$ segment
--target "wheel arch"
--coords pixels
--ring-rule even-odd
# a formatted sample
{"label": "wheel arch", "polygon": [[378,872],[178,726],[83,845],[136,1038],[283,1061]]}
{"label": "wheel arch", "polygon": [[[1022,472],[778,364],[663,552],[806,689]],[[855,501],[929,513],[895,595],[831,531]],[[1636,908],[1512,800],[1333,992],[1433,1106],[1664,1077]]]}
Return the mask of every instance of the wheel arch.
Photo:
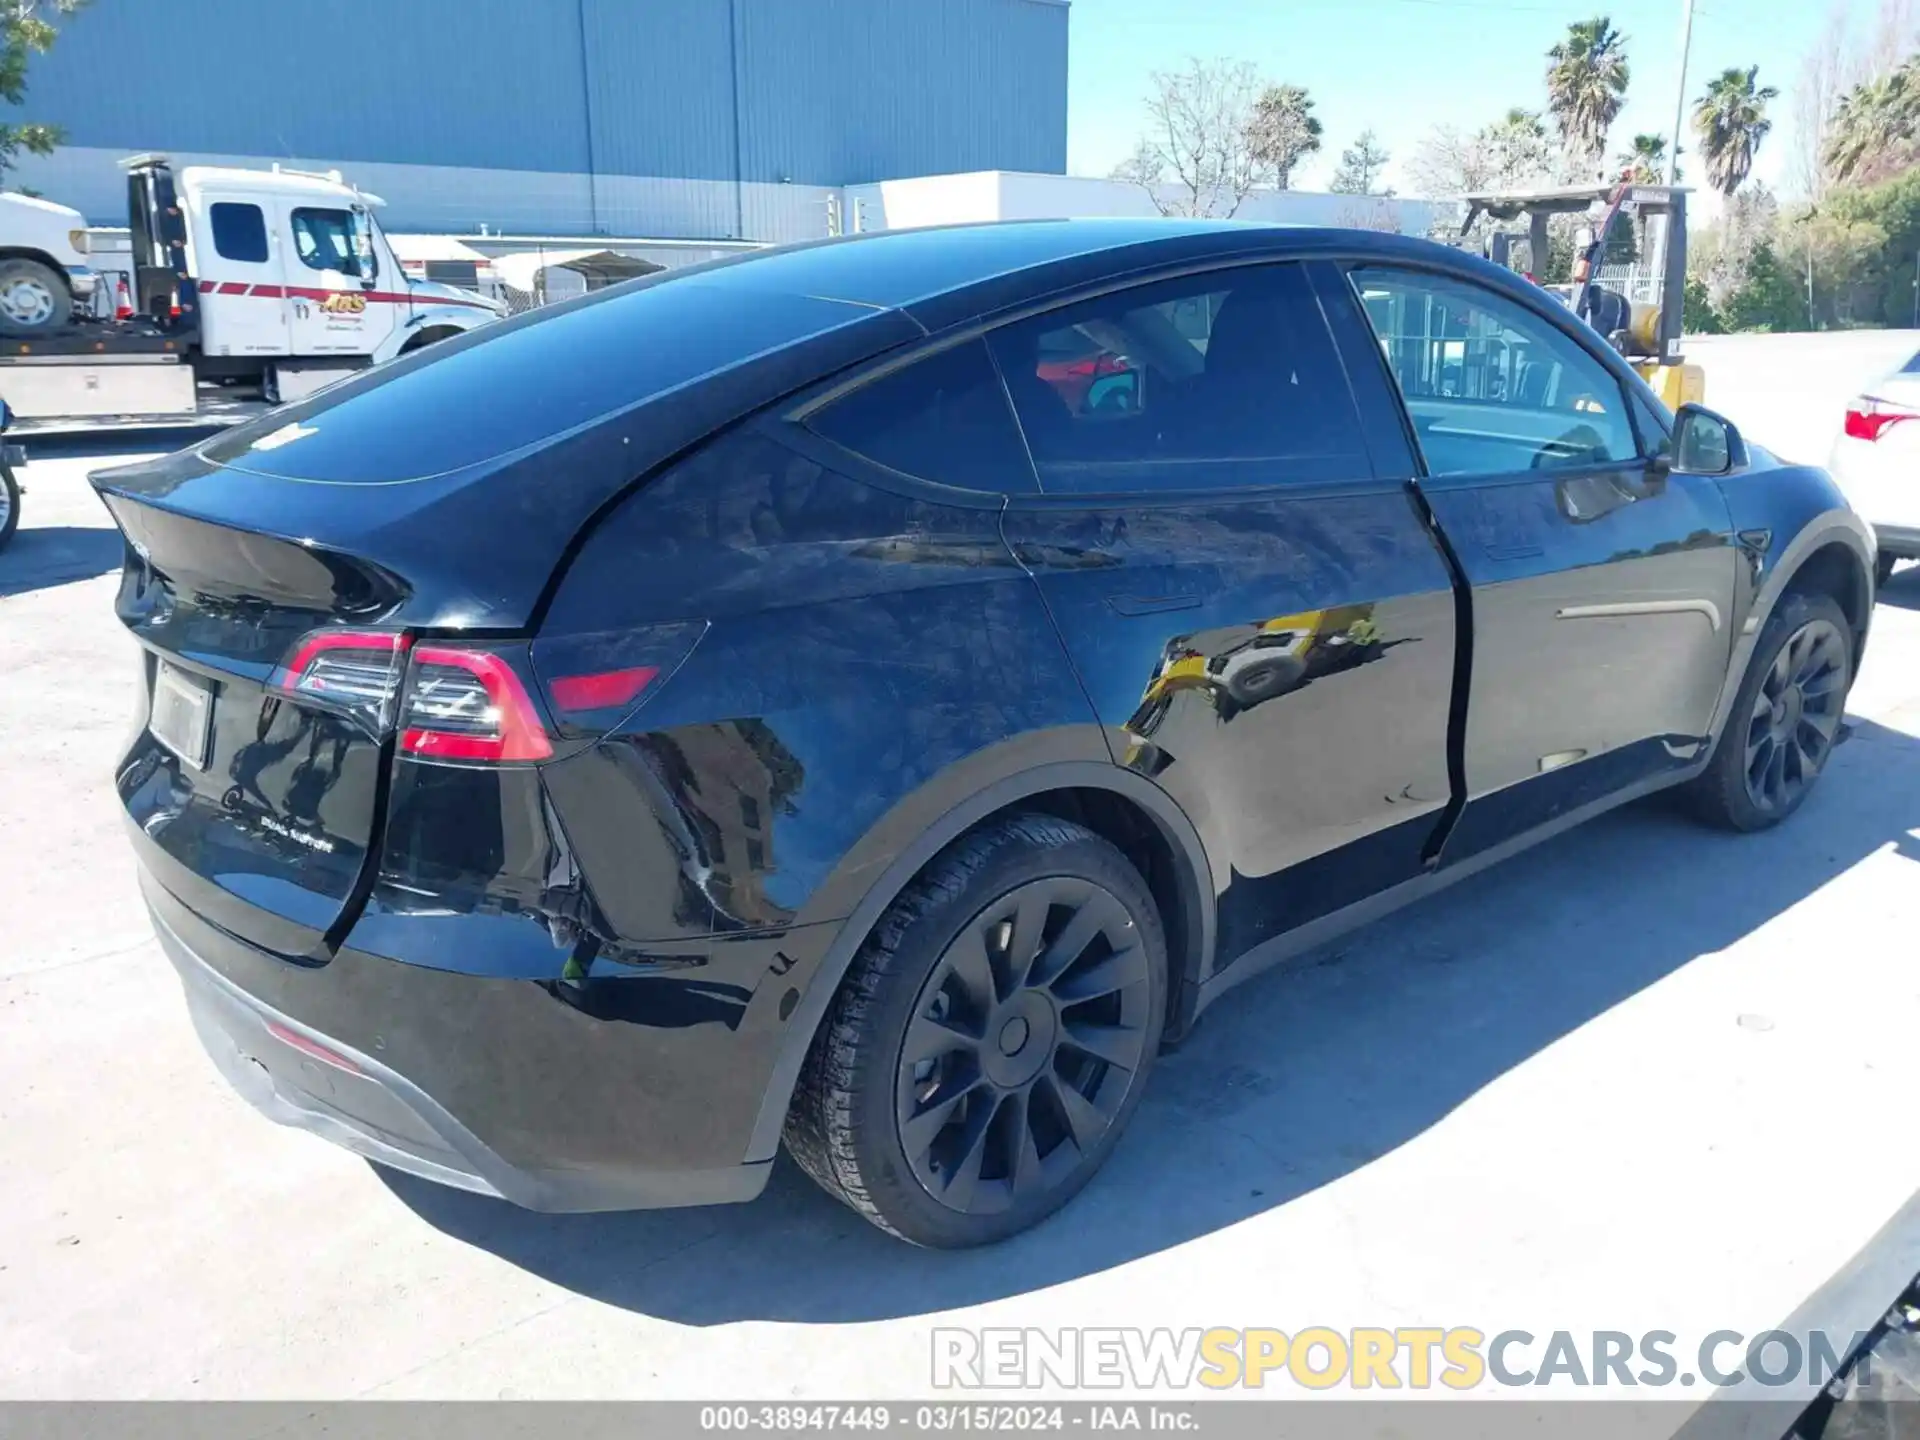
{"label": "wheel arch", "polygon": [[399,353],[405,354],[445,339],[464,333],[464,327],[444,322],[437,322],[423,327],[409,336],[401,346]]}
{"label": "wheel arch", "polygon": [[0,245],[0,260],[19,259],[34,261],[50,269],[56,278],[68,291],[71,299],[71,281],[66,265],[47,252],[30,246],[10,245]]}
{"label": "wheel arch", "polygon": [[1012,774],[983,787],[939,815],[881,872],[845,919],[807,987],[787,1027],[747,1148],[748,1162],[772,1158],[805,1057],[860,947],[893,901],[949,845],[982,824],[1011,811],[1036,810],[1081,823],[1114,843],[1140,868],[1166,924],[1170,966],[1166,1036],[1177,1039],[1193,1016],[1199,981],[1213,950],[1216,901],[1205,852],[1194,826],[1170,795],[1148,779],[1109,761],[1061,761]]}
{"label": "wheel arch", "polygon": [[1870,627],[1873,598],[1872,568],[1874,549],[1869,530],[1850,509],[1823,511],[1762,560],[1759,587],[1736,634],[1727,673],[1713,720],[1712,745],[1698,763],[1703,769],[1717,745],[1762,632],[1782,599],[1789,593],[1825,593],[1833,596],[1847,617],[1854,641],[1854,668],[1857,675]]}

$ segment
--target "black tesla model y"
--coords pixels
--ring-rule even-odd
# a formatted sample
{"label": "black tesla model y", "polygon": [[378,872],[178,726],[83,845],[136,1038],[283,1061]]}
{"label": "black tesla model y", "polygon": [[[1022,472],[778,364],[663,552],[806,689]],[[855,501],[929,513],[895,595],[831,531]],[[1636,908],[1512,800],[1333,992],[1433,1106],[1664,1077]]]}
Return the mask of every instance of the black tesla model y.
{"label": "black tesla model y", "polygon": [[1779,463],[1705,409],[1667,410],[1596,334],[1523,279],[1436,244],[1363,232],[1117,220],[929,229],[793,247],[623,284],[422,350],[181,453],[93,476],[127,543],[117,612],[140,646],[146,712],[116,774],[149,905],[208,1050],[259,1108],[389,1166],[547,1210],[743,1201],[760,1192],[781,1142],[821,1185],[887,1231],[927,1246],[973,1245],[1020,1231],[1067,1202],[1118,1142],[1162,1047],[1239,980],[1615,804],[1678,785],[1705,817],[1742,830],[1775,824],[1806,800],[1836,739],[1872,609],[1872,539],[1822,471]]}

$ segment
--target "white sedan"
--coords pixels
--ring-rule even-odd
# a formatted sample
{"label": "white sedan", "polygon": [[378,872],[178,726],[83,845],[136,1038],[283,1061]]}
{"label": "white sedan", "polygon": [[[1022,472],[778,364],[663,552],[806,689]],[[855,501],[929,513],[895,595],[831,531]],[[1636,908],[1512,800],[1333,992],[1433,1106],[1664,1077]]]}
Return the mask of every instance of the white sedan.
{"label": "white sedan", "polygon": [[1899,369],[1880,380],[1849,404],[1828,465],[1855,510],[1874,527],[1878,545],[1878,581],[1885,584],[1897,560],[1920,559],[1920,353],[1916,353]]}

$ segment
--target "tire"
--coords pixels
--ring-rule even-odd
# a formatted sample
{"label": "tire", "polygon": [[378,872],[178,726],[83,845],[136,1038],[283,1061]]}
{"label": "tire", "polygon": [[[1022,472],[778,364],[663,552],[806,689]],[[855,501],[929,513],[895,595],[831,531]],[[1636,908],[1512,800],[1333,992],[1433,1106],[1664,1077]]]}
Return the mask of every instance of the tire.
{"label": "tire", "polygon": [[1876,589],[1885,586],[1892,578],[1898,557],[1886,551],[1880,551],[1876,553],[1875,574]]}
{"label": "tire", "polygon": [[1796,811],[1815,785],[1839,737],[1846,697],[1852,681],[1853,645],[1846,617],[1831,595],[1785,594],[1763,630],[1708,769],[1688,785],[1689,797],[1697,814],[1716,825],[1742,832],[1771,828]]}
{"label": "tire", "polygon": [[18,527],[21,507],[18,485],[7,471],[0,470],[0,550],[4,550],[13,537]]}
{"label": "tire", "polygon": [[0,334],[29,338],[43,336],[65,328],[71,321],[72,299],[66,280],[42,262],[20,257],[0,260]]}
{"label": "tire", "polygon": [[1114,846],[1082,826],[1047,815],[1023,814],[988,823],[948,848],[902,893],[868,937],[836,995],[803,1067],[784,1132],[788,1150],[821,1187],[885,1231],[920,1246],[960,1249],[1003,1239],[1036,1224],[1071,1199],[1102,1165],[1136,1107],[1159,1045],[1166,1009],[1167,955],[1160,917],[1140,874]]}
{"label": "tire", "polygon": [[1306,675],[1306,662],[1298,656],[1285,653],[1277,653],[1251,662],[1228,678],[1225,688],[1241,708],[1248,708],[1295,688]]}

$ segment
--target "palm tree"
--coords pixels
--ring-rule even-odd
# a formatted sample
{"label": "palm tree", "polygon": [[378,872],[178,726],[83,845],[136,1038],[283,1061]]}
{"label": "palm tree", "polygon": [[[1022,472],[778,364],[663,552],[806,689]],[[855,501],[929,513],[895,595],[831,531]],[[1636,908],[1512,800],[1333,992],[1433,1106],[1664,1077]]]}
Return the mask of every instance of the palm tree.
{"label": "palm tree", "polygon": [[1694,127],[1710,183],[1724,195],[1730,197],[1751,171],[1756,152],[1772,126],[1765,113],[1767,103],[1778,96],[1777,88],[1756,86],[1757,65],[1746,69],[1729,68],[1710,81],[1694,108]]}
{"label": "palm tree", "polygon": [[1621,171],[1629,174],[1636,184],[1657,184],[1661,182],[1666,162],[1666,139],[1660,134],[1643,134],[1633,136],[1631,148],[1617,157],[1617,163]]}
{"label": "palm tree", "polygon": [[1830,126],[1824,159],[1835,181],[1868,183],[1888,177],[1911,164],[1920,134],[1920,57],[1914,57],[1880,80],[1862,83],[1840,101]]}
{"label": "palm tree", "polygon": [[1629,68],[1625,51],[1626,37],[1612,27],[1610,19],[1602,16],[1569,25],[1566,38],[1548,50],[1547,84],[1550,110],[1557,122],[1568,158],[1585,170],[1594,167],[1604,151],[1607,133],[1623,105],[1629,79]]}

